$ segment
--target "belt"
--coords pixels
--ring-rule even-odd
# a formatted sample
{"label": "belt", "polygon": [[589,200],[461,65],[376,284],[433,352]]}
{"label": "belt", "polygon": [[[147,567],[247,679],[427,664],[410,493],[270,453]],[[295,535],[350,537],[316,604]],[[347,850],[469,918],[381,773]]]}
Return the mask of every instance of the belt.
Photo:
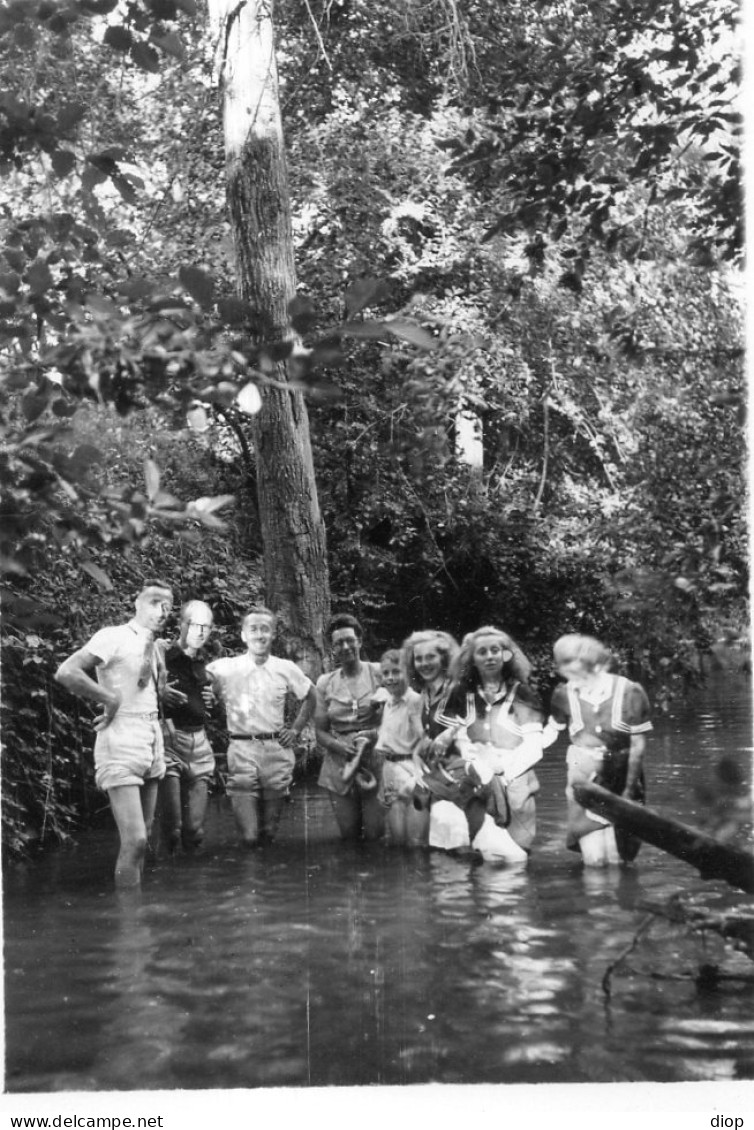
{"label": "belt", "polygon": [[277,740],[280,735],[280,731],[276,732],[256,733],[229,733],[229,738],[232,740]]}
{"label": "belt", "polygon": [[124,716],[142,718],[150,720],[155,720],[159,717],[159,713],[157,711],[149,712],[138,712],[118,710],[116,713],[118,717]]}
{"label": "belt", "polygon": [[204,725],[178,725],[171,719],[167,719],[168,725],[178,732],[183,733],[195,734],[203,732],[205,728]]}
{"label": "belt", "polygon": [[390,762],[397,762],[406,760],[410,760],[412,758],[412,754],[400,754],[389,752],[385,752],[385,759]]}

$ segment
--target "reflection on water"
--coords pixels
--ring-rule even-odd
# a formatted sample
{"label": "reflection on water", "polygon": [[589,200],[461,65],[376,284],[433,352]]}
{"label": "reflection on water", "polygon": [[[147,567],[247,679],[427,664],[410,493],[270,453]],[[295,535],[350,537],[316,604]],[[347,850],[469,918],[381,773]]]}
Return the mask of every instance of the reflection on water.
{"label": "reflection on water", "polygon": [[[698,967],[699,945],[661,922],[639,947],[629,969],[615,973],[609,1002],[601,990],[602,975],[628,944],[644,916],[641,902],[666,898],[680,887],[731,903],[740,897],[720,884],[703,884],[690,868],[646,845],[635,868],[588,873],[564,848],[563,752],[560,746],[541,769],[540,834],[529,868],[483,864],[439,854],[339,844],[326,797],[313,786],[300,789],[285,815],[278,845],[249,855],[237,848],[226,801],[213,800],[205,852],[199,858],[160,859],[150,867],[142,893],[119,899],[110,888],[114,846],[111,834],[91,834],[78,848],[14,872],[5,880],[6,942],[7,1090],[22,1091],[206,1088],[422,1083],[680,1081],[754,1078],[753,987],[731,982],[704,992],[683,972]],[[693,789],[724,750],[750,765],[749,685],[731,688],[729,679],[706,690],[701,700],[658,725],[648,764],[652,805],[691,822],[700,818]]]}

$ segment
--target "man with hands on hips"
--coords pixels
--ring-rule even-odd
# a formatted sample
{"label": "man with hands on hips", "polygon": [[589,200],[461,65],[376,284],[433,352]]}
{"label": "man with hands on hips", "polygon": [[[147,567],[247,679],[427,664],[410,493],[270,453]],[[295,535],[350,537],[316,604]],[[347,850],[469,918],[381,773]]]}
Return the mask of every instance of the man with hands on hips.
{"label": "man with hands on hips", "polygon": [[102,711],[94,718],[95,742],[95,782],[107,794],[121,840],[115,871],[116,887],[134,887],[140,884],[147,843],[154,816],[159,781],[166,772],[158,706],[166,681],[164,661],[154,639],[165,623],[174,603],[171,587],[160,580],[146,580],[135,598],[135,615],[125,624],[100,629],[87,643],[65,660],[55,673],[56,680],[73,693],[98,704]]}

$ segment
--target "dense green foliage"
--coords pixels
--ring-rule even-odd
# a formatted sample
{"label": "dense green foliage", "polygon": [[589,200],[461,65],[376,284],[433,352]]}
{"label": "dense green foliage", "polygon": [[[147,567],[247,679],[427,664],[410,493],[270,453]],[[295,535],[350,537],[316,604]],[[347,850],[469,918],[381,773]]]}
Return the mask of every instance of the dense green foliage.
{"label": "dense green foliage", "polygon": [[[276,358],[289,358],[289,375],[307,391],[320,498],[328,530],[334,607],[356,610],[368,626],[371,649],[399,641],[410,629],[437,624],[456,633],[495,620],[526,641],[547,681],[550,642],[564,629],[594,630],[667,696],[698,669],[698,655],[723,625],[743,632],[747,586],[743,467],[743,364],[737,275],[741,233],[734,5],[727,3],[498,3],[492,0],[278,2],[279,56],[301,295],[291,312],[300,342],[259,342],[253,312],[235,297],[232,249],[224,206],[222,126],[213,67],[217,35],[195,0],[20,0],[0,6],[0,162],[5,177],[0,238],[0,329],[3,499],[5,841],[18,851],[28,839],[63,834],[92,807],[85,712],[50,684],[55,663],[99,625],[124,619],[135,581],[146,572],[171,576],[181,599],[200,594],[216,607],[230,648],[237,614],[259,591],[261,541],[254,500],[255,456],[247,425]],[[470,466],[460,442],[465,415],[484,442],[481,465]]]}

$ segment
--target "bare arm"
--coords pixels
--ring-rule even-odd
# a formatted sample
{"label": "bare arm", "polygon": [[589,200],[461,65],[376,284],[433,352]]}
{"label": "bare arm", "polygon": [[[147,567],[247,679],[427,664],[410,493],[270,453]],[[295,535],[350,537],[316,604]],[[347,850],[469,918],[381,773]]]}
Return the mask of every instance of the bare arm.
{"label": "bare arm", "polygon": [[633,734],[630,741],[628,766],[626,783],[622,796],[627,799],[631,799],[640,774],[646,747],[646,738],[644,734]]}
{"label": "bare arm", "polygon": [[92,675],[101,662],[100,658],[85,648],[81,648],[62,663],[55,673],[55,680],[71,692],[103,706],[103,712],[94,719],[95,729],[103,729],[114,717],[120,705],[120,699],[100,684]]}
{"label": "bare arm", "polygon": [[294,720],[290,727],[283,728],[280,733],[280,744],[285,747],[292,746],[301,733],[316,708],[316,693],[313,684],[309,689]]}

